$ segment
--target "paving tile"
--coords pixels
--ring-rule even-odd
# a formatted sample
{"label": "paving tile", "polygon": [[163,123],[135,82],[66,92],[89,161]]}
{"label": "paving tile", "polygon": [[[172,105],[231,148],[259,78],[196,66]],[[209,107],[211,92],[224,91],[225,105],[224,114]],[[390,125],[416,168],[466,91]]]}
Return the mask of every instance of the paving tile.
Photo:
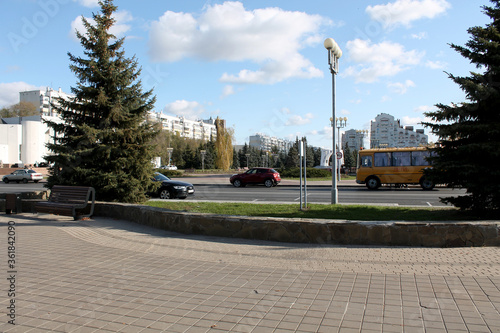
{"label": "paving tile", "polygon": [[[176,234],[124,221],[98,218],[77,223],[52,216],[37,217],[29,214],[14,216],[22,234],[18,245],[23,258],[19,278],[19,325],[16,329],[23,332],[223,332],[337,332],[401,332],[495,332],[500,331],[500,248],[433,249],[429,248],[341,246],[278,243]],[[4,247],[5,217],[0,214],[0,250]],[[0,332],[16,332],[0,321]],[[0,307],[5,309],[7,300],[0,298]]]}

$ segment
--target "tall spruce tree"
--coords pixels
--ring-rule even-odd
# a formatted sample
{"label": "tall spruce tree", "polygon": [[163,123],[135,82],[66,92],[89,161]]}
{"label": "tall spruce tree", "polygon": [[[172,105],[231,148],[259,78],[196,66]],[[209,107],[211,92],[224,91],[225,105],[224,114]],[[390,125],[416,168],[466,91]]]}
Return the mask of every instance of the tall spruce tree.
{"label": "tall spruce tree", "polygon": [[93,186],[96,190],[96,197],[101,201],[139,202],[146,199],[146,192],[154,187],[151,178],[153,171],[152,160],[153,154],[152,139],[158,134],[158,130],[146,122],[147,113],[154,107],[155,98],[151,91],[143,92],[139,78],[140,72],[136,58],[125,58],[123,48],[124,38],[117,39],[109,32],[115,21],[112,16],[117,9],[112,0],[99,0],[100,13],[93,14],[94,24],[82,17],[86,33],[76,33],[84,50],[84,57],[78,57],[68,53],[71,63],[70,68],[78,79],[76,87],[70,88],[75,97],[68,100],[59,99],[60,106],[52,105],[62,117],[62,122],[46,122],[54,131],[53,143],[47,144],[52,154],[46,157],[48,161],[53,163],[48,180],[49,187],[56,184]]}
{"label": "tall spruce tree", "polygon": [[450,79],[459,85],[466,95],[467,102],[449,105],[441,104],[436,105],[438,110],[426,113],[435,123],[429,122],[425,123],[439,138],[437,145],[433,150],[437,155],[431,159],[434,168],[427,171],[436,183],[445,183],[455,187],[463,187],[468,190],[465,196],[443,198],[442,201],[450,203],[462,209],[477,211],[498,211],[500,207],[500,169],[497,164],[500,159],[500,24],[500,0],[492,0],[493,7],[483,6],[484,13],[491,18],[492,22],[484,27],[473,27],[467,30],[471,37],[465,46],[452,45],[450,46],[481,70],[479,73],[471,72],[469,77],[461,77],[448,74]]}

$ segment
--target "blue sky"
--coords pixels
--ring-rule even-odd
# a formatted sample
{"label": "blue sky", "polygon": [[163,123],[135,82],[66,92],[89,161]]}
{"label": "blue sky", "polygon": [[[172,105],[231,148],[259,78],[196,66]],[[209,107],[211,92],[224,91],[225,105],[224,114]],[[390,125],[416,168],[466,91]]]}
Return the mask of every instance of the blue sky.
{"label": "blue sky", "polygon": [[[336,80],[336,115],[349,118],[346,129],[369,129],[370,122],[380,113],[388,113],[401,120],[402,125],[420,128],[426,111],[435,109],[434,104],[465,101],[464,93],[447,77],[446,71],[455,75],[465,75],[477,69],[450,47],[450,43],[464,45],[469,38],[467,28],[489,24],[489,18],[482,13],[481,6],[491,4],[486,0],[376,0],[330,1],[304,0],[200,1],[117,0],[116,24],[112,33],[119,37],[126,37],[124,48],[127,57],[136,56],[142,69],[142,81],[144,90],[153,88],[157,99],[155,111],[172,115],[181,115],[191,119],[221,117],[234,129],[236,145],[247,142],[250,135],[260,133],[287,139],[306,136],[311,145],[331,148],[331,76],[323,43],[326,38],[333,37],[343,51]],[[81,16],[89,18],[99,10],[96,0],[2,0],[0,4],[0,107],[8,106],[19,102],[19,91],[50,87],[68,92],[76,84],[67,53],[82,55],[82,48],[74,33],[75,29],[81,29]]]}

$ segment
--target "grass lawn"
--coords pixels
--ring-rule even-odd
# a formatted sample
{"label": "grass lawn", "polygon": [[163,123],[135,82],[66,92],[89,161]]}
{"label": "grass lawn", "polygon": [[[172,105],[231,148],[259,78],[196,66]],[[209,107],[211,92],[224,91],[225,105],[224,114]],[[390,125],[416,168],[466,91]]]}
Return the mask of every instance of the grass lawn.
{"label": "grass lawn", "polygon": [[167,201],[148,201],[146,205],[177,211],[205,213],[228,215],[257,216],[292,218],[331,219],[367,221],[451,221],[478,220],[477,217],[454,208],[414,208],[356,205],[332,205],[310,204],[308,209],[300,212],[298,204],[260,204],[238,203],[193,202],[185,201],[181,202]]}

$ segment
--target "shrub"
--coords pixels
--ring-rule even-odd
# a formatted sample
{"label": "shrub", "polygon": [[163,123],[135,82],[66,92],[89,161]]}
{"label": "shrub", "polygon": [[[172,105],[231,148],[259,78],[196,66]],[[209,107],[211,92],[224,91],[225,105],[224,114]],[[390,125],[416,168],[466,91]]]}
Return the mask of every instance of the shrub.
{"label": "shrub", "polygon": [[183,172],[178,170],[170,170],[160,169],[156,169],[156,171],[170,178],[179,177],[183,176]]}
{"label": "shrub", "polygon": [[[312,168],[308,167],[306,171],[306,177],[309,178],[322,178],[331,177],[332,173],[331,174],[331,170],[327,169]],[[280,176],[286,178],[299,178],[300,176],[300,168],[298,167],[293,167],[295,168],[280,169]]]}

